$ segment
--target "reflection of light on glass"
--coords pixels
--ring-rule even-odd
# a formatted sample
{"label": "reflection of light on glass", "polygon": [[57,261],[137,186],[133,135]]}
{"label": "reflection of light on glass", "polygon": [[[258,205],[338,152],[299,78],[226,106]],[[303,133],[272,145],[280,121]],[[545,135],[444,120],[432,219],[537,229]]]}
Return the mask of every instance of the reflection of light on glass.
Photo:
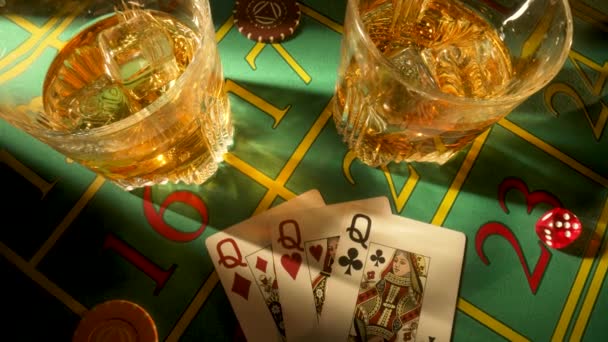
{"label": "reflection of light on glass", "polygon": [[161,154],[156,157],[157,161],[159,161],[159,162],[161,165],[165,165],[167,162],[165,156],[162,154]]}
{"label": "reflection of light on glass", "polygon": [[527,0],[526,2],[522,4],[522,5],[518,10],[505,20],[503,21],[503,25],[506,25],[508,22],[513,21],[517,19],[522,15],[523,15],[525,11],[529,8],[529,4],[531,0]]}

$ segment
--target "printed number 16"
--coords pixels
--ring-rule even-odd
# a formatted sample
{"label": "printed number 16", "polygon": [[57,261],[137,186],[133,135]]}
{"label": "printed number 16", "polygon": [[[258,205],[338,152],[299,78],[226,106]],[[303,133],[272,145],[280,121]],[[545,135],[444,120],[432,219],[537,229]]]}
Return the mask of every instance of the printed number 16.
{"label": "printed number 16", "polygon": [[[551,258],[551,254],[547,247],[539,241],[539,246],[541,250],[541,254],[532,272],[531,272],[520,245],[514,233],[506,226],[498,222],[489,222],[480,227],[476,235],[475,242],[476,251],[480,259],[488,266],[490,262],[485,254],[483,248],[484,243],[487,238],[492,235],[498,235],[504,238],[512,247],[515,251],[523,268],[526,277],[532,293],[536,294],[538,287]],[[514,189],[525,195],[528,215],[539,204],[548,204],[554,207],[562,207],[561,203],[556,197],[549,193],[541,190],[530,192],[527,186],[522,180],[515,178],[507,178],[499,185],[498,194],[498,200],[501,207],[505,213],[509,214],[509,209],[507,208],[505,198],[508,191]]]}

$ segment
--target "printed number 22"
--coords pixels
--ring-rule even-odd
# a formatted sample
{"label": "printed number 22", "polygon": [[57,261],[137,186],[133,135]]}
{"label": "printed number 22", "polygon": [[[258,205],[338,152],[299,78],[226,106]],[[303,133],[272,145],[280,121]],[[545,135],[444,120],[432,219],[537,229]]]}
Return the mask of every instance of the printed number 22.
{"label": "printed number 22", "polygon": [[[532,272],[531,272],[518,240],[512,231],[506,226],[501,223],[495,222],[489,222],[480,227],[476,235],[475,242],[476,251],[480,259],[488,266],[490,262],[483,250],[483,246],[486,239],[492,235],[499,235],[509,242],[515,251],[522,266],[530,288],[532,293],[536,294],[543,275],[549,263],[551,256],[550,251],[539,240],[539,246],[541,250],[541,254]],[[515,178],[507,178],[499,185],[498,198],[500,205],[505,213],[509,213],[505,203],[506,194],[509,190],[514,189],[519,191],[524,194],[527,206],[527,212],[530,213],[535,206],[542,203],[550,205],[554,207],[561,207],[560,201],[554,196],[547,192],[541,190],[537,191],[529,192],[527,185],[519,179]]]}

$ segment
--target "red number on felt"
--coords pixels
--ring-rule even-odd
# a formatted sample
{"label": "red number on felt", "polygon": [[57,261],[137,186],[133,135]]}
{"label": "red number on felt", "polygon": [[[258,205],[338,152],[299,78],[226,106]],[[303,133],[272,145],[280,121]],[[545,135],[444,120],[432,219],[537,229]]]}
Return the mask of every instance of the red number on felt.
{"label": "red number on felt", "polygon": [[[490,262],[483,250],[483,246],[487,238],[492,235],[498,235],[504,238],[512,246],[516,253],[522,266],[530,288],[533,294],[536,294],[541,280],[548,265],[552,254],[539,240],[539,245],[541,253],[532,273],[531,273],[519,242],[512,231],[503,224],[495,222],[491,222],[485,224],[479,228],[476,235],[475,242],[476,251],[480,259],[488,266]],[[539,190],[530,192],[527,185],[521,179],[509,177],[502,181],[498,188],[498,202],[505,213],[510,214],[506,204],[506,194],[511,190],[515,189],[522,193],[525,197],[528,215],[539,204],[548,204],[554,207],[562,207],[561,202],[553,195],[543,190]]]}
{"label": "red number on felt", "polygon": [[[208,213],[205,203],[197,196],[193,193],[188,191],[176,191],[170,194],[162,203],[157,213],[152,201],[152,191],[150,187],[146,187],[144,191],[144,214],[153,229],[167,239],[177,242],[188,242],[194,240],[204,232],[208,222]],[[172,204],[177,202],[187,204],[195,209],[201,215],[201,225],[196,231],[190,232],[181,232],[165,222],[163,216],[166,209]]]}
{"label": "red number on felt", "polygon": [[484,225],[478,230],[475,241],[475,245],[477,253],[480,258],[487,266],[490,262],[483,250],[483,245],[486,239],[492,235],[499,235],[509,242],[515,251],[524,270],[528,283],[533,294],[536,294],[539,284],[551,258],[551,253],[539,240],[539,245],[541,249],[541,253],[532,273],[531,274],[521,247],[513,232],[507,227],[500,223],[495,222],[491,222]]}
{"label": "red number on felt", "polygon": [[154,291],[154,295],[158,295],[175,270],[177,265],[173,264],[168,270],[164,270],[145,256],[128,244],[114,235],[110,233],[105,238],[103,246],[104,249],[111,249],[142,271],[156,283],[156,287]]}
{"label": "red number on felt", "polygon": [[525,196],[527,207],[527,213],[530,214],[535,206],[543,203],[548,204],[554,207],[562,207],[561,202],[554,196],[546,191],[540,190],[530,192],[526,184],[520,179],[511,177],[506,179],[499,185],[498,194],[498,200],[502,209],[505,213],[509,214],[509,211],[507,207],[505,198],[508,191],[512,189],[518,190]]}

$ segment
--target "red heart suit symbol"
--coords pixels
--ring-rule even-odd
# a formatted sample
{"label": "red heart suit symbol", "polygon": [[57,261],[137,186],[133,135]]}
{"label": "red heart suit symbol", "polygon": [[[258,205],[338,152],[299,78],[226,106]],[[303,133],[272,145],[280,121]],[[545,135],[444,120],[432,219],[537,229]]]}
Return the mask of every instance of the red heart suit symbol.
{"label": "red heart suit symbol", "polygon": [[314,245],[309,247],[309,251],[314,258],[318,261],[320,260],[321,255],[323,251],[323,247],[320,245]]}
{"label": "red heart suit symbol", "polygon": [[281,263],[284,268],[291,277],[295,280],[295,279],[300,268],[302,262],[302,258],[300,254],[296,253],[292,253],[291,257],[287,254],[282,255],[281,259]]}

